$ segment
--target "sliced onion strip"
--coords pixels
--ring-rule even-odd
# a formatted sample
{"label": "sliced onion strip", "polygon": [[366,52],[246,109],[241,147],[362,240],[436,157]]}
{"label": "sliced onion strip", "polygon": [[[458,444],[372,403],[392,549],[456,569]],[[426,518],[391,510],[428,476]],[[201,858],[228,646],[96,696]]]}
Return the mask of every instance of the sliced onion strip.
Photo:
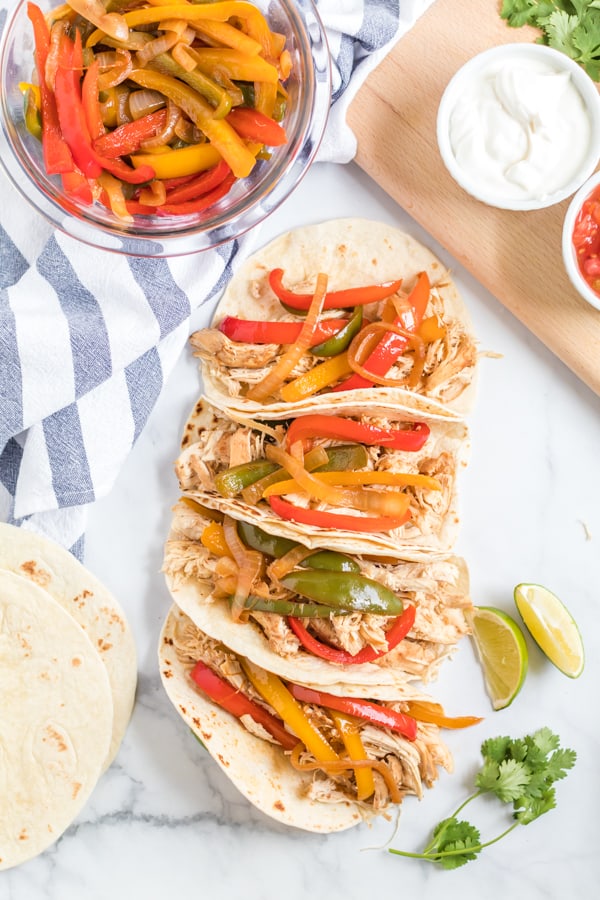
{"label": "sliced onion strip", "polygon": [[120,84],[127,79],[133,68],[131,54],[128,50],[120,48],[114,51],[115,55],[115,61],[108,71],[103,72],[99,77],[98,82],[98,91],[104,91]]}
{"label": "sliced onion strip", "polygon": [[[371,382],[384,386],[397,387],[402,382],[398,379],[373,373],[366,367],[360,357],[368,358],[374,347],[374,340],[377,336],[377,332],[396,334],[405,338],[408,344],[414,348],[418,359],[424,358],[425,345],[422,339],[417,335],[407,331],[391,322],[373,322],[363,328],[352,341],[348,349],[348,363],[355,372]],[[375,339],[375,346],[379,342]]]}
{"label": "sliced onion strip", "polygon": [[239,567],[237,578],[235,593],[232,600],[231,613],[234,621],[244,621],[248,615],[245,604],[254,583],[260,576],[264,562],[262,554],[258,551],[248,550],[239,537],[237,530],[237,521],[226,515],[223,521],[224,534],[227,545]]}
{"label": "sliced onion strip", "polygon": [[157,134],[153,137],[146,140],[141,143],[141,147],[145,150],[163,146],[170,142],[175,135],[175,130],[178,122],[181,117],[181,109],[168,97],[167,106],[167,116],[164,128]]}

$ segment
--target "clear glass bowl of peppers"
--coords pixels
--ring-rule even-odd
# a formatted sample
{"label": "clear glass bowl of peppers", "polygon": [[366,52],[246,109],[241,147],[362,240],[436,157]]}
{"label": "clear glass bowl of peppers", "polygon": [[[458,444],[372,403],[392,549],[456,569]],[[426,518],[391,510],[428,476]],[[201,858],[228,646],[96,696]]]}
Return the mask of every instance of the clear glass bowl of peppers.
{"label": "clear glass bowl of peppers", "polygon": [[314,159],[326,125],[331,95],[330,59],[324,30],[312,0],[213,0],[209,2],[154,0],[70,0],[60,6],[46,0],[22,0],[8,17],[0,42],[0,160],[15,187],[52,225],[95,247],[141,256],[173,256],[209,249],[236,238],[261,221],[290,194]]}

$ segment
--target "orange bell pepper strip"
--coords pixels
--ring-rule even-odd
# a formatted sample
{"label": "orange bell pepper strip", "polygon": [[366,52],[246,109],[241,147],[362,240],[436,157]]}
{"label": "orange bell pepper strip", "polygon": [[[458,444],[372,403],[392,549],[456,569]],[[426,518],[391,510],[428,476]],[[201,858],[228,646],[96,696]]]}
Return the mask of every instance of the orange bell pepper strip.
{"label": "orange bell pepper strip", "polygon": [[434,703],[415,701],[409,701],[408,706],[408,714],[412,716],[419,721],[434,724],[444,728],[453,729],[458,729],[472,726],[482,721],[482,718],[473,716],[447,717],[441,705]]}
{"label": "orange bell pepper strip", "polygon": [[210,552],[219,557],[226,556],[233,559],[233,555],[226,541],[223,527],[220,523],[214,522],[210,522],[203,530],[200,539],[203,546],[207,548]]}
{"label": "orange bell pepper strip", "polygon": [[273,119],[258,110],[240,106],[233,109],[227,116],[227,121],[241,137],[247,140],[256,141],[270,147],[279,146],[287,144],[287,136],[284,128]]}
{"label": "orange bell pepper strip", "polygon": [[[390,486],[414,486],[436,491],[442,490],[439,481],[431,476],[407,473],[368,471],[336,472],[329,472],[313,473],[316,479],[326,485],[371,485],[375,484]],[[293,479],[286,479],[267,486],[262,494],[263,498],[294,493],[303,493],[302,487]]]}

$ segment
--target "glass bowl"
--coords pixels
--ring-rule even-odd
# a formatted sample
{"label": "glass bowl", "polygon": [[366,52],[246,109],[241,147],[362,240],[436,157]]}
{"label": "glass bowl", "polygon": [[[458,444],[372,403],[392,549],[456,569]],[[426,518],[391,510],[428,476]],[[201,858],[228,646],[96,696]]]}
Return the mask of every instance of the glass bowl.
{"label": "glass bowl", "polygon": [[[325,31],[312,0],[252,0],[267,19],[272,30],[284,34],[292,60],[292,71],[285,85],[289,97],[284,124],[288,138],[287,145],[272,148],[270,160],[258,160],[250,175],[237,181],[227,195],[203,213],[181,216],[134,216],[134,223],[124,223],[99,202],[89,206],[76,202],[62,191],[60,176],[48,176],[44,168],[41,144],[26,128],[20,82],[30,82],[34,68],[32,27],[27,15],[25,0],[21,0],[7,19],[0,42],[0,159],[10,179],[26,200],[58,229],[92,246],[136,256],[177,256],[213,248],[238,237],[262,221],[290,195],[314,160],[326,126],[331,98],[331,67]],[[57,3],[41,0],[38,4],[45,12]]]}
{"label": "glass bowl", "polygon": [[[439,104],[436,127],[439,151],[447,170],[461,188],[479,201],[496,208],[520,211],[535,210],[555,205],[573,194],[594,171],[600,157],[600,96],[595,83],[578,64],[564,54],[545,45],[530,43],[512,43],[491,48],[469,59],[448,82]],[[567,80],[579,98],[580,106],[589,134],[585,152],[581,152],[566,120],[550,134],[542,152],[541,145],[536,155],[527,142],[527,155],[532,155],[532,169],[545,157],[547,178],[567,170],[567,176],[546,190],[528,192],[519,181],[499,183],[496,168],[488,164],[497,155],[497,165],[516,169],[516,151],[524,134],[517,125],[533,104],[532,83],[528,83],[525,74],[533,75],[541,70],[545,73],[537,76],[539,85],[551,73]],[[451,138],[452,118],[456,109],[463,117],[455,127],[461,138],[470,132],[473,136],[470,156],[460,164]],[[543,101],[547,103],[547,97],[537,96],[538,108],[530,125],[531,131],[543,137],[548,122],[539,110]],[[499,103],[491,102],[493,96],[498,102],[497,81],[492,91],[490,86],[500,72],[503,79]],[[557,117],[566,111],[556,103]],[[558,166],[555,157],[560,149],[563,155]],[[574,156],[575,149],[580,154],[576,165]],[[468,97],[471,101],[470,108],[465,106]],[[518,177],[525,177],[522,167]],[[479,132],[472,127],[476,120]],[[479,105],[472,104],[476,97]],[[487,171],[482,163],[486,159]]]}

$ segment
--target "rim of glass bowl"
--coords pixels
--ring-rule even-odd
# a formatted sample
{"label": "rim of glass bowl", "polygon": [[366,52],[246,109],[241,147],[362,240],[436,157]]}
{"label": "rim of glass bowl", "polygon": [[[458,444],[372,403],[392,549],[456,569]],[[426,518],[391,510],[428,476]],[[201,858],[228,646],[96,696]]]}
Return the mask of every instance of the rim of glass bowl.
{"label": "rim of glass bowl", "polygon": [[[292,55],[293,69],[286,85],[291,95],[291,116],[285,120],[289,143],[273,150],[270,160],[259,160],[250,176],[237,182],[229,193],[202,216],[152,217],[135,216],[132,225],[118,222],[109,210],[97,203],[88,208],[64,197],[58,177],[44,174],[40,141],[29,134],[24,123],[22,95],[18,88],[19,81],[28,81],[33,67],[33,38],[26,12],[26,1],[22,1],[7,18],[0,41],[0,82],[3,86],[0,105],[0,161],[17,190],[43,217],[60,230],[91,246],[129,255],[161,257],[183,255],[214,248],[243,234],[261,222],[291,194],[314,160],[327,124],[331,97],[331,64],[325,29],[312,0],[280,0],[276,5],[267,0],[252,0],[268,17],[273,27],[285,30],[286,17],[291,31],[287,45]],[[40,5],[45,9],[53,5],[43,0]]]}

